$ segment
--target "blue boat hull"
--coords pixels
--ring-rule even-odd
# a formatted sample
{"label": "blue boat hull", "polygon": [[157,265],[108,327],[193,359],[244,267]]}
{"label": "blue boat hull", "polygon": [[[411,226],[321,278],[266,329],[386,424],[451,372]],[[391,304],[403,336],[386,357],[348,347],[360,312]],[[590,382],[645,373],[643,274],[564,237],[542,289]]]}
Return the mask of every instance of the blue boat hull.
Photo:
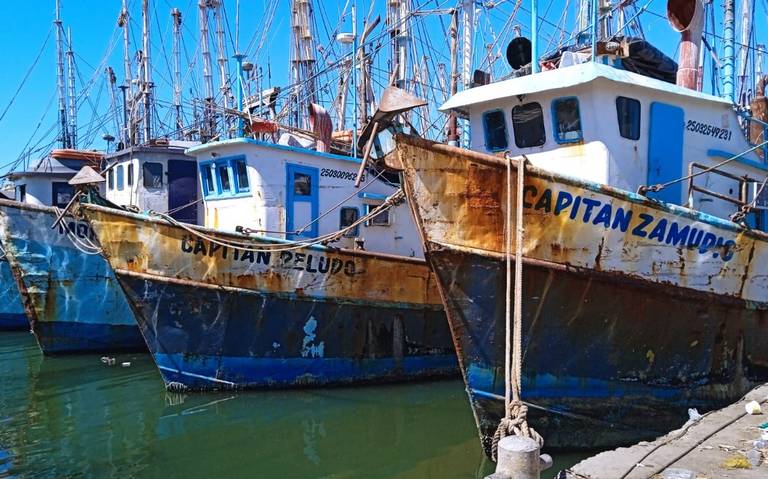
{"label": "blue boat hull", "polygon": [[[670,288],[649,287],[615,278],[590,276],[527,263],[524,268],[522,399],[529,403],[529,421],[545,438],[549,448],[606,448],[659,436],[686,422],[688,407],[703,411],[722,407],[738,399],[754,385],[768,380],[766,311],[751,310],[737,304],[704,295],[688,297]],[[441,287],[459,358],[484,447],[489,451],[494,433],[504,413],[505,265],[502,260],[474,253],[434,249],[428,257]]]}
{"label": "blue boat hull", "polygon": [[[29,323],[26,316],[18,289],[15,282],[8,260],[4,258],[0,260],[0,331],[29,330]],[[2,255],[2,250],[0,250],[0,255]]]}
{"label": "blue boat hull", "polygon": [[187,389],[252,388],[284,388],[392,381],[457,375],[457,363],[443,311],[433,308],[411,309],[393,306],[347,303],[274,294],[229,291],[124,275],[118,272],[118,278],[136,312],[136,316],[148,346],[168,387]]}
{"label": "blue boat hull", "polygon": [[93,352],[98,353],[145,351],[146,347],[124,294],[106,260],[96,252],[87,253],[76,247],[73,241],[81,241],[80,249],[96,241],[87,224],[66,217],[61,227],[50,229],[56,218],[56,211],[51,208],[30,206],[8,201],[0,201],[0,225],[9,262],[27,309],[30,325],[44,354]]}

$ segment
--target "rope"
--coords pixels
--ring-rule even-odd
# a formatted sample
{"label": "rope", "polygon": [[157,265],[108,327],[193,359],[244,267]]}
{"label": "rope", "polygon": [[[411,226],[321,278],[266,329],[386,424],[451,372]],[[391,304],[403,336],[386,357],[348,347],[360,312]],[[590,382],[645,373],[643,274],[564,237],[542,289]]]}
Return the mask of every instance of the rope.
{"label": "rope", "polygon": [[714,170],[745,155],[763,147],[768,144],[768,140],[752,147],[717,164],[695,173],[692,173],[683,177],[663,183],[654,185],[643,185],[638,188],[638,194],[644,195],[648,192],[658,192],[667,187],[672,185],[695,177]]}
{"label": "rope", "polygon": [[243,242],[232,240],[223,240],[204,233],[188,225],[177,221],[167,214],[156,212],[150,212],[150,214],[157,216],[197,237],[204,239],[217,245],[243,251],[266,252],[275,252],[290,251],[304,248],[315,245],[328,243],[342,236],[347,232],[369,220],[403,200],[404,196],[402,190],[398,190],[368,214],[361,217],[356,221],[346,227],[334,232],[304,241],[293,241],[270,244],[265,243],[256,248],[252,242]]}
{"label": "rope", "polygon": [[493,437],[492,446],[492,460],[497,461],[498,443],[505,437],[513,435],[531,438],[537,442],[540,448],[543,444],[543,439],[527,422],[527,407],[521,399],[522,353],[522,278],[523,234],[524,172],[527,159],[523,156],[517,160],[517,173],[515,229],[514,304],[512,304],[512,226],[512,158],[507,156],[507,177],[505,233],[506,290],[505,303],[505,417],[501,420]]}

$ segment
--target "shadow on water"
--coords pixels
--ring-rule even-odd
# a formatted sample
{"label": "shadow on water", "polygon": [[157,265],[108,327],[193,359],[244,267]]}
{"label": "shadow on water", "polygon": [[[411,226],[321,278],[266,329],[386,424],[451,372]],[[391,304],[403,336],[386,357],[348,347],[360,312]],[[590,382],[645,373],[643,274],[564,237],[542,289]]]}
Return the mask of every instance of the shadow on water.
{"label": "shadow on water", "polygon": [[[29,333],[0,334],[0,477],[165,477],[398,478],[481,478],[492,471],[492,464],[483,458],[461,381],[446,381],[397,386],[269,392],[203,394],[166,392],[149,355],[118,356],[116,366],[103,365],[99,356],[42,357]],[[573,457],[559,467],[566,467],[580,458]],[[131,367],[120,367],[122,361],[131,361]]]}

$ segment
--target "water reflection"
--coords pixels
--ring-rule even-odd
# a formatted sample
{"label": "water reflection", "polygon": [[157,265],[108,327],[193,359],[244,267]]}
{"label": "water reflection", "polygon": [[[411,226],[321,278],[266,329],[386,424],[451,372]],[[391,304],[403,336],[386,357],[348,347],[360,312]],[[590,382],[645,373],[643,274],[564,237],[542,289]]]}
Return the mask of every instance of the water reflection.
{"label": "water reflection", "polygon": [[[201,477],[205,476],[313,478],[481,478],[492,469],[482,456],[461,381],[451,381],[395,386],[233,394],[183,394],[166,392],[150,358],[143,355],[117,357],[117,366],[105,366],[98,356],[41,358],[33,337],[27,333],[0,334],[0,477]],[[122,361],[131,361],[131,367],[119,367]]]}

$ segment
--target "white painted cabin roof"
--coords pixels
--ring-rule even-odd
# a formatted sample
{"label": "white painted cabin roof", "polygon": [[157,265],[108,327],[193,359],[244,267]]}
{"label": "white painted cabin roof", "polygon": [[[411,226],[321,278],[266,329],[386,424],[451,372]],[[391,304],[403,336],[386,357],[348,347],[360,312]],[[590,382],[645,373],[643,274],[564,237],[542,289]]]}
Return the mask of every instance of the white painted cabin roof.
{"label": "white painted cabin roof", "polygon": [[520,95],[567,88],[589,83],[600,78],[637,87],[659,90],[701,100],[730,104],[728,100],[665,82],[642,75],[595,62],[588,62],[580,64],[497,82],[462,91],[448,99],[439,109],[440,111],[461,110],[466,111],[467,107],[483,103],[492,102]]}

